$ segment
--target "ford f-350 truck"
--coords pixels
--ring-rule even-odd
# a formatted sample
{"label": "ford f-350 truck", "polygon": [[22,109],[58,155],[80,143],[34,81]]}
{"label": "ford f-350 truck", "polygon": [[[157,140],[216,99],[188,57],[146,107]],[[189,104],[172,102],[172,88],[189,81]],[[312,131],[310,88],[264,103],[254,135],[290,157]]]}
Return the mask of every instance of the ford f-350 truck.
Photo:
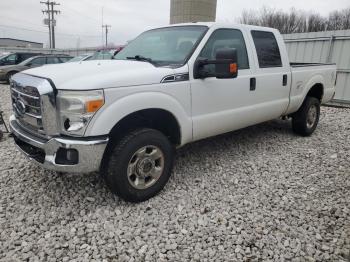
{"label": "ford f-350 truck", "polygon": [[281,117],[291,117],[294,132],[303,136],[312,135],[318,123],[320,114],[320,104],[330,101],[335,94],[336,68],[335,64],[312,64],[290,63],[282,37],[276,29],[243,25],[230,25],[214,23],[192,23],[168,26],[146,31],[131,42],[113,60],[93,61],[56,65],[27,70],[13,76],[10,85],[14,113],[10,118],[10,125],[16,145],[30,158],[45,168],[62,172],[85,172],[100,171],[110,189],[125,200],[135,202],[144,201],[157,194],[166,185],[171,173],[175,149],[193,141],[220,134]]}

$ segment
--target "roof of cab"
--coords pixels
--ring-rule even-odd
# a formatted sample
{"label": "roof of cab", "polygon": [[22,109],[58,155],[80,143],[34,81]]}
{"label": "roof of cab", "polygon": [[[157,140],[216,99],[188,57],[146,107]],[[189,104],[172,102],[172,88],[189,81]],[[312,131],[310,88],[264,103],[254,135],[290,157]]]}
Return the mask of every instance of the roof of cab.
{"label": "roof of cab", "polygon": [[181,23],[163,26],[162,26],[158,28],[163,28],[179,26],[191,26],[195,25],[206,26],[210,28],[213,27],[218,28],[233,27],[242,28],[246,28],[250,30],[270,31],[276,31],[278,30],[273,28],[267,27],[258,26],[243,24],[231,23],[211,22],[194,22],[190,23]]}

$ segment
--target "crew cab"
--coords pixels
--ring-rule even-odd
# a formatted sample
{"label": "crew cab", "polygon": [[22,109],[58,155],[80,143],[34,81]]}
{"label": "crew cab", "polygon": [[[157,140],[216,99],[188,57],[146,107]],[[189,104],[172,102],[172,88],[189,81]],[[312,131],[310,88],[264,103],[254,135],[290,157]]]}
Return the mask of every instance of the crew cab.
{"label": "crew cab", "polygon": [[294,132],[303,136],[312,135],[318,123],[320,114],[320,104],[330,101],[335,94],[336,68],[335,64],[312,64],[290,63],[282,37],[276,29],[244,25],[232,25],[213,23],[193,23],[168,26],[146,31],[131,42],[111,60],[84,61],[31,69],[14,75],[11,81],[11,89],[14,112],[10,119],[10,125],[16,145],[30,158],[45,168],[61,172],[86,172],[100,171],[110,189],[125,200],[135,202],[143,201],[156,195],[166,185],[171,173],[175,149],[191,142],[281,117],[291,119]]}

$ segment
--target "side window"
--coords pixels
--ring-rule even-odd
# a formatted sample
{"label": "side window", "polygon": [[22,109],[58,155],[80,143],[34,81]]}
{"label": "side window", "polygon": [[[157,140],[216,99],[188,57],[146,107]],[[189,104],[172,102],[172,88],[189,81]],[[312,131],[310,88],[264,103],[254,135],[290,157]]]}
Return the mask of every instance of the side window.
{"label": "side window", "polygon": [[260,68],[276,67],[280,67],[282,66],[281,57],[278,45],[274,35],[272,32],[257,31],[253,31],[251,32],[257,53]]}
{"label": "side window", "polygon": [[46,58],[44,57],[38,57],[40,58],[36,58],[31,61],[31,64],[34,66],[40,66],[46,64]]}
{"label": "side window", "polygon": [[47,64],[55,64],[60,63],[59,59],[56,57],[47,57]]}
{"label": "side window", "polygon": [[[246,47],[244,39],[241,31],[236,29],[219,29],[214,31],[199,55],[200,58],[215,59],[217,50],[225,48],[233,48],[237,49],[238,67],[240,69],[249,69],[249,61]],[[209,73],[214,72],[215,68],[215,65],[206,65],[205,68]]]}

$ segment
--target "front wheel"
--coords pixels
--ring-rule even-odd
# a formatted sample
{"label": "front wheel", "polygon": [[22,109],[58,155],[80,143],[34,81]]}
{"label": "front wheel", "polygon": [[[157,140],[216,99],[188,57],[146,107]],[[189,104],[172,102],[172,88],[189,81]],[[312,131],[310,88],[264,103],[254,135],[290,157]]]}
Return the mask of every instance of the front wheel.
{"label": "front wheel", "polygon": [[106,162],[106,168],[103,169],[103,175],[109,188],[116,194],[127,201],[134,202],[139,202],[144,201],[154,196],[161,191],[167,182],[171,174],[174,155],[174,148],[168,139],[160,132],[153,129],[143,128],[131,132],[122,138],[113,148]]}
{"label": "front wheel", "polygon": [[306,98],[299,110],[292,116],[292,123],[293,131],[298,134],[304,136],[309,136],[313,133],[317,126],[319,121],[320,113],[320,102],[317,98],[311,97],[306,97]]}

